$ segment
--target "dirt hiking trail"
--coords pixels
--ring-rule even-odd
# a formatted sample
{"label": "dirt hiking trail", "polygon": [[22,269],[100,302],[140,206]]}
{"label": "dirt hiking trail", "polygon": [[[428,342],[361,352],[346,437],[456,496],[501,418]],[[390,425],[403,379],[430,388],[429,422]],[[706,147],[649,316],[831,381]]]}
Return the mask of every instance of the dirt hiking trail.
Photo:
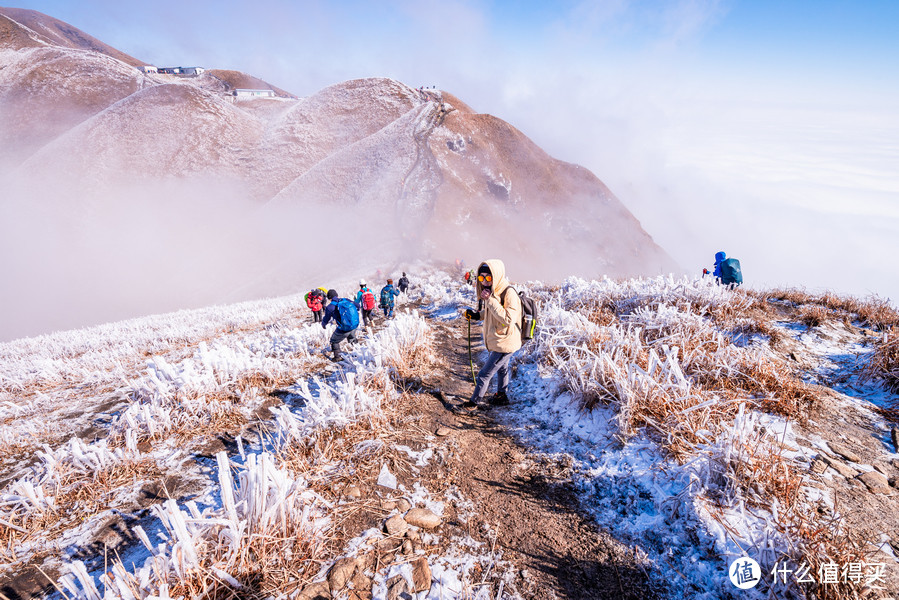
{"label": "dirt hiking trail", "polygon": [[[504,560],[511,562],[519,573],[518,591],[525,597],[534,599],[653,598],[659,596],[658,583],[651,580],[648,567],[635,557],[635,551],[597,528],[590,518],[581,513],[570,478],[570,466],[561,461],[535,455],[515,440],[499,421],[502,411],[515,411],[514,399],[510,406],[469,412],[456,408],[470,396],[473,387],[468,352],[467,322],[462,318],[449,321],[434,321],[441,366],[422,382],[422,390],[429,393],[415,395],[415,403],[420,411],[422,428],[436,431],[442,427],[451,430],[447,436],[453,449],[450,479],[475,506],[477,518],[484,526],[470,532],[471,536],[491,544],[493,531],[497,548],[502,550]],[[477,372],[477,355],[483,348],[480,323],[472,323],[473,355]]]}

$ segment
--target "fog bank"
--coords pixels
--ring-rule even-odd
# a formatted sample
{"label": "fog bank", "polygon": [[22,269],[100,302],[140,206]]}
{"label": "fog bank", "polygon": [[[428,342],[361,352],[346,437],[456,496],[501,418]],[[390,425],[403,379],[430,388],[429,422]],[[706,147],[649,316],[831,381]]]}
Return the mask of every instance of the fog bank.
{"label": "fog bank", "polygon": [[399,254],[398,236],[392,236],[388,217],[368,209],[318,206],[268,207],[252,201],[240,182],[217,180],[135,180],[89,194],[35,182],[13,181],[0,202],[0,253],[8,259],[0,293],[4,305],[0,341],[168,311],[297,292],[372,271]]}

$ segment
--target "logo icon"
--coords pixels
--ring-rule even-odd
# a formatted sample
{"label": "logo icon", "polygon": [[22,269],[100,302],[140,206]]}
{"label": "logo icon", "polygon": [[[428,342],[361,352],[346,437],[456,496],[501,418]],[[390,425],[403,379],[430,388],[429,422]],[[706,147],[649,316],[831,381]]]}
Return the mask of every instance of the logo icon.
{"label": "logo icon", "polygon": [[734,586],[740,589],[750,589],[755,587],[759,582],[761,578],[761,569],[758,563],[754,559],[747,557],[742,557],[733,561],[730,566],[728,571],[729,577]]}

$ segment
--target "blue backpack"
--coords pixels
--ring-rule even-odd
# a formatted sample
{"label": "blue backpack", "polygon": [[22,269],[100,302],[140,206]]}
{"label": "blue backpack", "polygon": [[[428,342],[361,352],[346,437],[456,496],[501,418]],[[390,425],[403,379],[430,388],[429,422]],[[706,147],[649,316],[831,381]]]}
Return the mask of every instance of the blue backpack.
{"label": "blue backpack", "polygon": [[726,285],[732,284],[739,285],[743,283],[743,279],[739,260],[734,258],[725,259],[721,264],[721,282]]}
{"label": "blue backpack", "polygon": [[337,329],[341,331],[351,331],[359,327],[359,315],[356,307],[350,300],[343,298],[337,300],[335,315],[337,323]]}
{"label": "blue backpack", "polygon": [[393,306],[394,303],[393,298],[392,290],[393,290],[392,286],[388,285],[383,288],[380,293],[380,304],[382,307],[389,306]]}

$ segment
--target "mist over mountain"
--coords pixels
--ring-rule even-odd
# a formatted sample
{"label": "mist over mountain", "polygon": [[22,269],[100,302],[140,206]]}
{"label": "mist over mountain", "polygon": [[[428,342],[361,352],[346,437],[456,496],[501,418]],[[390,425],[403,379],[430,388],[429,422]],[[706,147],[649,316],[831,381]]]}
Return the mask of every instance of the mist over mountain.
{"label": "mist over mountain", "polygon": [[[390,270],[417,259],[474,263],[488,256],[503,256],[513,279],[557,280],[569,275],[612,276],[656,275],[678,269],[618,198],[588,169],[551,158],[520,131],[495,116],[480,114],[447,91],[415,88],[388,78],[357,79],[333,85],[302,99],[248,74],[209,67],[189,76],[142,71],[143,63],[60,21],[31,10],[0,8],[0,170],[10,192],[3,200],[3,254],[16,257],[4,290],[13,316],[0,333],[2,339],[176,308],[286,293],[381,269]],[[268,97],[237,96],[236,90],[250,87]]]}

